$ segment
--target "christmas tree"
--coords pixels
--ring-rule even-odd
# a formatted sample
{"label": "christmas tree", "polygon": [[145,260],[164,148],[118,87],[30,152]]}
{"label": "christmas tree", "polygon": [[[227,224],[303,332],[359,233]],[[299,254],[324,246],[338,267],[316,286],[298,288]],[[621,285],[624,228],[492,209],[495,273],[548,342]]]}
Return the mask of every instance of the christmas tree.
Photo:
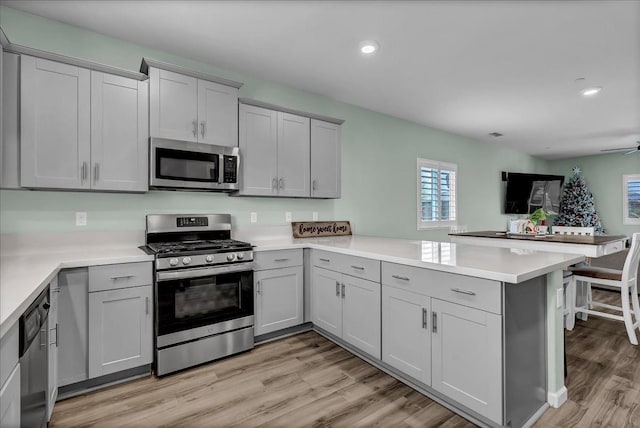
{"label": "christmas tree", "polygon": [[593,196],[588,190],[586,182],[580,170],[577,166],[572,169],[572,175],[569,180],[565,185],[560,207],[560,214],[555,218],[554,225],[561,226],[584,227],[589,227],[594,226],[596,234],[602,234],[604,231],[599,217],[596,211]]}

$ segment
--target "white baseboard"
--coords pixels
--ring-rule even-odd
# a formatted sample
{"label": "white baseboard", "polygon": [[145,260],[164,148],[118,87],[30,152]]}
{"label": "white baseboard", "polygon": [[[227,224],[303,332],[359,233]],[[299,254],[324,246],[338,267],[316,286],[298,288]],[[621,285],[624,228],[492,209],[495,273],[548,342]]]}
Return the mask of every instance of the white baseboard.
{"label": "white baseboard", "polygon": [[568,391],[564,385],[560,390],[553,392],[548,390],[547,400],[551,407],[558,408],[567,401]]}

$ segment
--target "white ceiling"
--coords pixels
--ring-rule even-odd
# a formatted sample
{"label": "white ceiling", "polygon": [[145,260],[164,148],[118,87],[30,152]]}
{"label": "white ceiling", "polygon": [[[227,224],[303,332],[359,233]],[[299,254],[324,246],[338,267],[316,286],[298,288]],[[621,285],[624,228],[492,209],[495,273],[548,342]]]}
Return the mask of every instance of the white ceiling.
{"label": "white ceiling", "polygon": [[[18,1],[1,0],[1,4],[164,51],[256,77],[277,82],[460,135],[509,147],[550,160],[597,153],[602,149],[633,146],[640,137],[640,2],[634,1],[230,1]],[[359,55],[358,44],[365,39],[376,39],[382,47],[375,57]],[[582,86],[603,86],[599,96],[587,100],[578,94]],[[495,139],[487,135],[495,131],[505,134]]]}

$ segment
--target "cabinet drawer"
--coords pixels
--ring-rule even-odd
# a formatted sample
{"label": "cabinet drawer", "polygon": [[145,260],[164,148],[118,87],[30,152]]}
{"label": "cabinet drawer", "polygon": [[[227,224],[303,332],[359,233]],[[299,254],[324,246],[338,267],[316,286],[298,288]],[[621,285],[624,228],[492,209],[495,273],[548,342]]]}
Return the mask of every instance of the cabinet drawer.
{"label": "cabinet drawer", "polygon": [[371,259],[323,251],[318,250],[314,250],[312,258],[314,266],[321,267],[368,280],[376,282],[380,282],[380,261]]}
{"label": "cabinet drawer", "polygon": [[501,282],[494,281],[427,269],[391,263],[382,262],[382,284],[441,299],[447,301],[487,311],[497,314],[502,314],[502,303]]}
{"label": "cabinet drawer", "polygon": [[152,284],[152,262],[141,262],[139,263],[131,263],[96,266],[89,267],[89,284],[88,291],[91,292],[118,289]]}
{"label": "cabinet drawer", "polygon": [[618,241],[610,243],[605,245],[604,250],[604,255],[607,255],[622,251],[623,250],[625,246],[625,242],[621,240],[622,241]]}
{"label": "cabinet drawer", "polygon": [[15,322],[14,324],[0,340],[0,386],[4,384],[15,367],[18,363],[19,355],[19,322]]}
{"label": "cabinet drawer", "polygon": [[303,264],[303,249],[294,249],[292,250],[262,251],[258,251],[254,253],[254,263],[255,267],[254,270],[258,271],[272,269],[289,267],[300,266]]}

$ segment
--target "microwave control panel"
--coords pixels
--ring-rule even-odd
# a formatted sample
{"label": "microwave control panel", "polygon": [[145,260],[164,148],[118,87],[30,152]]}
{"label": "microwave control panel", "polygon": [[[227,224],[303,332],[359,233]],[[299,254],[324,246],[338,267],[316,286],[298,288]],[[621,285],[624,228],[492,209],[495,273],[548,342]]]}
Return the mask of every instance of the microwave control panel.
{"label": "microwave control panel", "polygon": [[237,183],[237,157],[233,156],[223,155],[223,183]]}

